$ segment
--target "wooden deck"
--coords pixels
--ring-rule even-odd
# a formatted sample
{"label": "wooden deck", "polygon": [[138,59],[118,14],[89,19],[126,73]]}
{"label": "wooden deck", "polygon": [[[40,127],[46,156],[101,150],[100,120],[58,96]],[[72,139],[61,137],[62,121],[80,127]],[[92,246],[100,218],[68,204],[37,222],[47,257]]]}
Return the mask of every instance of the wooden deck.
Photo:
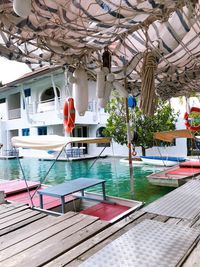
{"label": "wooden deck", "polygon": [[[32,202],[34,206],[35,207],[39,207],[40,205],[39,195],[35,193],[35,189],[41,185],[37,182],[27,181],[27,185],[24,180],[1,180],[0,183],[0,190],[4,191],[6,195],[6,200],[12,202],[20,203],[22,204],[26,204],[30,206],[32,206]],[[60,206],[60,200],[53,197],[47,196],[45,194],[44,199],[44,208],[47,209],[51,209]],[[71,195],[65,197],[65,202],[69,202],[77,198]],[[40,189],[42,189],[46,188],[46,186],[41,186]],[[32,201],[30,199],[29,193],[32,197],[33,195]],[[27,187],[28,185],[29,194],[27,190]]]}
{"label": "wooden deck", "polygon": [[[4,267],[13,267],[17,266],[24,267],[35,267],[43,266],[48,267],[67,266],[71,267],[78,266],[105,246],[137,225],[147,219],[162,222],[165,224],[173,224],[183,227],[187,226],[196,229],[200,232],[200,216],[196,217],[192,220],[175,218],[167,216],[159,215],[147,212],[143,208],[121,220],[114,224],[99,220],[98,218],[82,214],[78,214],[73,212],[69,212],[58,217],[51,215],[47,215],[35,210],[31,210],[27,205],[21,204],[4,204],[0,205],[0,266]],[[181,261],[177,266],[190,267],[200,266],[200,242],[198,238],[190,248]]]}
{"label": "wooden deck", "polygon": [[[154,220],[170,224],[175,224],[192,227],[200,230],[200,218],[192,221],[167,217],[165,216],[160,216],[146,212],[142,209],[136,212],[130,216],[112,225],[93,217],[81,214],[77,214],[73,212],[69,212],[64,215],[57,217],[43,214],[37,211],[33,211],[25,205],[11,204],[2,204],[0,207],[0,261],[0,266],[11,267],[17,266],[24,267],[30,267],[43,266],[47,267],[64,266],[77,266],[106,245],[132,228],[139,223],[146,219]],[[187,267],[200,266],[200,241],[190,255],[181,266]]]}
{"label": "wooden deck", "polygon": [[[60,157],[56,160],[59,161],[67,162],[72,161],[77,161],[90,160],[94,159],[101,158],[103,159],[107,157],[107,155],[103,155],[99,156],[100,155],[95,155],[83,154],[83,155],[75,157]],[[41,161],[55,161],[55,157],[43,157],[38,159]]]}
{"label": "wooden deck", "polygon": [[15,204],[2,204],[0,207],[0,245],[0,266],[4,266],[8,267],[15,266],[25,267],[44,266],[44,264],[50,262],[54,259],[72,249],[89,238],[101,231],[109,225],[107,222],[101,221],[96,217],[69,212],[64,215],[57,217],[43,214],[38,211],[31,210],[28,206]]}
{"label": "wooden deck", "polygon": [[27,181],[26,183],[24,182],[26,181],[17,179],[18,180],[1,180],[0,187],[0,191],[4,191],[7,196],[8,196],[22,192],[28,191],[27,190],[27,185],[29,189],[29,190],[36,189],[40,184],[37,182]]}
{"label": "wooden deck", "polygon": [[152,184],[155,185],[173,187],[177,187],[182,185],[186,182],[200,174],[200,162],[198,161],[193,161],[189,162],[190,161],[181,163],[177,166],[171,167],[156,173],[153,173],[147,176],[148,181]]}

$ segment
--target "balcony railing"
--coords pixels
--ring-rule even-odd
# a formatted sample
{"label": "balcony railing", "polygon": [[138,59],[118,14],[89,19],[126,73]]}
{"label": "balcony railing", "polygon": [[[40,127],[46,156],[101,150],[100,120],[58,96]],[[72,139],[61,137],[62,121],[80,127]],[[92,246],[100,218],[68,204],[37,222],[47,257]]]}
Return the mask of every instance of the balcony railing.
{"label": "balcony railing", "polygon": [[[51,111],[55,109],[55,100],[53,99],[52,99],[45,101],[41,101],[37,103],[37,113],[49,111]],[[91,112],[94,112],[96,110],[97,102],[98,101],[89,101],[88,104],[88,108],[87,110]],[[61,98],[60,97],[58,103],[61,109],[63,108],[64,103],[65,99]],[[30,107],[30,110],[32,110],[32,107]]]}
{"label": "balcony railing", "polygon": [[[55,110],[55,100],[53,99],[54,100],[41,101],[37,103],[33,102],[27,105],[29,115],[35,115],[33,114],[44,112],[51,111]],[[21,109],[19,108],[17,109],[8,110],[8,119],[10,120],[17,119],[21,118]],[[88,102],[88,107],[87,111],[91,112],[95,112],[97,109],[97,101],[93,100]],[[58,104],[61,110],[60,111],[62,114],[62,110],[64,103],[65,99],[61,98],[59,98]]]}

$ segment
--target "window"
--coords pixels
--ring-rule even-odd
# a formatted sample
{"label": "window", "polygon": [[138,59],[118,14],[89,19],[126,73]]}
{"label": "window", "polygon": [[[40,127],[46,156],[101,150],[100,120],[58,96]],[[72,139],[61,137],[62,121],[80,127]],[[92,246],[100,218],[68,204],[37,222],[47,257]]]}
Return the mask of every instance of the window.
{"label": "window", "polygon": [[[24,94],[26,99],[26,103],[27,105],[31,103],[31,89],[29,88],[25,89],[24,90]],[[25,109],[25,104],[23,99],[23,109]]]}
{"label": "window", "polygon": [[[96,137],[105,137],[104,133],[103,135],[103,129],[104,131],[105,127],[101,127],[97,129],[96,133]],[[100,143],[96,145],[98,146],[96,147],[110,147],[110,143]]]}
{"label": "window", "polygon": [[[41,99],[41,102],[51,101],[54,100],[55,96],[53,87],[51,87],[47,89],[42,93],[41,97],[40,101]],[[60,92],[58,88],[56,88],[57,96],[60,97]]]}
{"label": "window", "polygon": [[0,99],[0,120],[6,120],[6,100],[7,99],[4,98]]}
{"label": "window", "polygon": [[0,104],[2,104],[6,102],[6,100],[7,99],[3,98],[1,99],[0,100]]}
{"label": "window", "polygon": [[25,97],[30,97],[31,95],[31,89],[29,87],[28,89],[24,89],[24,93]]}
{"label": "window", "polygon": [[39,127],[38,130],[38,135],[47,135],[47,127]]}
{"label": "window", "polygon": [[[73,129],[72,136],[77,137],[87,137],[87,133],[88,131],[86,126],[77,126]],[[86,143],[81,143],[75,144],[77,143],[72,143],[72,147],[76,146],[81,147],[83,148],[84,146],[83,154],[87,154],[88,152],[88,144]]]}
{"label": "window", "polygon": [[29,128],[25,128],[23,129],[22,130],[22,136],[29,136],[30,134],[30,129]]}

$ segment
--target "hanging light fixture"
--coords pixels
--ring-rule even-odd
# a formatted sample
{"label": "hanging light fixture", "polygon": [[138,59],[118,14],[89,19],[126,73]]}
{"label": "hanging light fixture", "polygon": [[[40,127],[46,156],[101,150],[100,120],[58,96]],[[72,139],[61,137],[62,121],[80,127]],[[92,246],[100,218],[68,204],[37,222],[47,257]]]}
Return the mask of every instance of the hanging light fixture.
{"label": "hanging light fixture", "polygon": [[14,0],[13,3],[13,9],[16,14],[21,17],[25,17],[24,18],[30,15],[31,11],[32,4],[32,0]]}

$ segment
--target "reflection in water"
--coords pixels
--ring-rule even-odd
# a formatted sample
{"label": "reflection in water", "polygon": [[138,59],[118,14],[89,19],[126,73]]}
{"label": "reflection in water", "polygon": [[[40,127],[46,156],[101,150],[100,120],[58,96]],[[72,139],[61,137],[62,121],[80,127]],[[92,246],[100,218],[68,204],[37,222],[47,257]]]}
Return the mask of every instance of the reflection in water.
{"label": "reflection in water", "polygon": [[0,168],[1,170],[0,175],[0,179],[9,180],[17,179],[18,178],[22,177],[18,162],[17,160],[0,160]]}
{"label": "reflection in water", "polygon": [[[137,200],[145,201],[147,203],[151,202],[156,199],[172,190],[171,188],[155,186],[150,184],[147,179],[146,176],[153,172],[161,170],[161,168],[157,168],[152,166],[140,165],[134,167],[134,196],[131,195],[130,190],[129,168],[126,164],[120,163],[118,158],[113,158],[109,157],[104,159],[100,159],[90,168],[93,162],[92,160],[77,161],[71,162],[66,162],[60,161],[56,162],[47,177],[45,183],[50,184],[57,184],[65,182],[72,179],[83,177],[105,179],[106,181],[106,193],[110,195],[123,197],[131,199],[132,197]],[[36,159],[25,158],[20,160],[27,179],[34,181],[42,181],[53,162],[51,161],[40,161]],[[0,169],[1,167],[0,179],[4,179],[9,180],[23,177],[17,160],[0,160]],[[90,189],[101,193],[101,186],[98,186]]]}

